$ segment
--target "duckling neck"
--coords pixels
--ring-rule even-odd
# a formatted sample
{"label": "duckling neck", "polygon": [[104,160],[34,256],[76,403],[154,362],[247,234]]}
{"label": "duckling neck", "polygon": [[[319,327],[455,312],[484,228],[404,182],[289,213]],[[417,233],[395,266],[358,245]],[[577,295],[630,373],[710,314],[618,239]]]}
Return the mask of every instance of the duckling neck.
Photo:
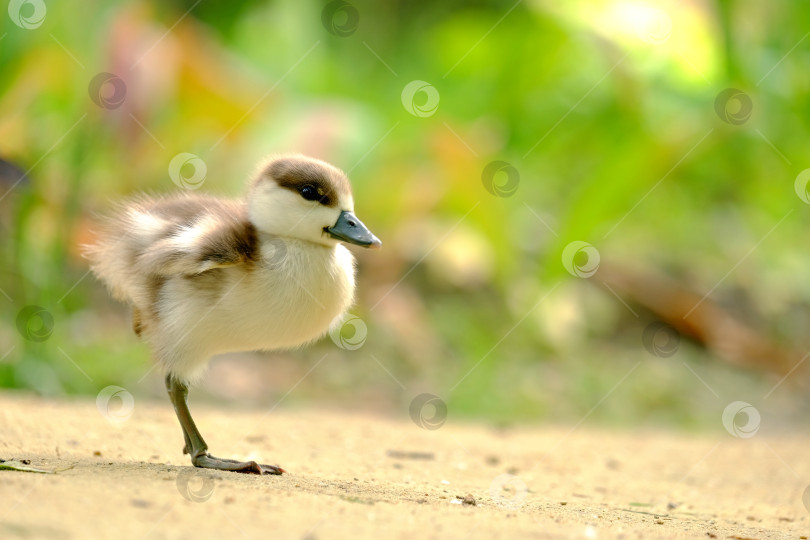
{"label": "duckling neck", "polygon": [[282,289],[288,292],[295,291],[294,295],[305,309],[320,312],[322,317],[329,322],[347,310],[353,301],[355,288],[355,260],[350,251],[342,244],[328,245],[302,239],[259,234],[260,279],[269,285],[267,290],[277,296]]}
{"label": "duckling neck", "polygon": [[273,233],[265,232],[257,229],[257,243],[263,258],[280,256],[287,253],[288,246],[294,249],[306,249],[308,248],[326,250],[336,250],[341,244],[329,245],[305,239],[285,236]]}

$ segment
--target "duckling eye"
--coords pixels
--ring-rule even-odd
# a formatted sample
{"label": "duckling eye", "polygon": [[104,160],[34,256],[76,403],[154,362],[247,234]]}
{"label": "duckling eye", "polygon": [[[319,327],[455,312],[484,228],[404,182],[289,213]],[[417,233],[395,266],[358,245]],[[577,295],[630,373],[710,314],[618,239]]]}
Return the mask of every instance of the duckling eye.
{"label": "duckling eye", "polygon": [[317,200],[321,198],[321,196],[318,191],[314,186],[308,185],[300,187],[299,192],[304,199],[311,201]]}

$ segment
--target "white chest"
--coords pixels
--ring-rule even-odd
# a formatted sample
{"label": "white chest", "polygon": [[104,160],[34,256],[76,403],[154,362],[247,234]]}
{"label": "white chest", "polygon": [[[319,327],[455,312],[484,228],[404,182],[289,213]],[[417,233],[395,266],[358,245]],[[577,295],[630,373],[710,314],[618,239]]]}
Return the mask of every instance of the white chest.
{"label": "white chest", "polygon": [[290,240],[278,245],[262,245],[264,260],[244,269],[234,269],[225,273],[227,277],[221,285],[214,305],[210,298],[207,305],[190,306],[189,321],[195,320],[194,340],[212,354],[246,350],[267,350],[292,348],[314,340],[326,333],[332,322],[349,308],[353,300],[355,283],[353,255],[342,245],[328,248],[301,241]]}

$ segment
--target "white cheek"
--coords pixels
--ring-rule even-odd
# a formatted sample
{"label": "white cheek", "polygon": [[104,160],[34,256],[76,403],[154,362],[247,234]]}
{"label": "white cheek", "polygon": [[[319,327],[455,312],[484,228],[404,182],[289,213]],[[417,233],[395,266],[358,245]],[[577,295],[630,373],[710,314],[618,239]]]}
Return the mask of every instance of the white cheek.
{"label": "white cheek", "polygon": [[261,231],[271,234],[296,238],[331,245],[335,243],[323,233],[323,229],[335,224],[340,213],[339,208],[331,208],[305,200],[298,194],[290,190],[273,185],[268,185],[253,193],[249,205],[250,220]]}
{"label": "white cheek", "polygon": [[[336,224],[341,211],[337,208],[327,207],[319,204],[315,207],[310,209],[306,221],[318,225],[318,228],[322,230],[325,227],[330,227]],[[303,221],[301,225],[304,225]]]}
{"label": "white cheek", "polygon": [[338,206],[340,210],[345,210],[350,212],[354,212],[354,203],[353,196],[350,194],[346,195],[343,195],[340,197]]}

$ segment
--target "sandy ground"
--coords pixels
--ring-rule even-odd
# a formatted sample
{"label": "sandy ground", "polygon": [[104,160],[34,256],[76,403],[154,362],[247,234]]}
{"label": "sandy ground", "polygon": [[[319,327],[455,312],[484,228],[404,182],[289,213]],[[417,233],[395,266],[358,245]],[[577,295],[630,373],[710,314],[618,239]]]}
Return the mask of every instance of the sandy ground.
{"label": "sandy ground", "polygon": [[436,430],[424,430],[413,423],[361,414],[320,411],[224,411],[191,404],[213,455],[254,459],[283,466],[289,473],[280,476],[253,476],[193,469],[181,452],[181,436],[169,403],[138,403],[130,417],[121,423],[107,420],[92,401],[50,401],[17,394],[0,395],[0,458],[31,459],[31,465],[57,471],[56,475],[0,471],[0,538],[380,538],[804,538],[810,531],[810,516],[801,499],[810,478],[810,437],[736,439],[729,435],[712,438],[669,433],[622,433],[542,426],[504,429],[449,423]]}

